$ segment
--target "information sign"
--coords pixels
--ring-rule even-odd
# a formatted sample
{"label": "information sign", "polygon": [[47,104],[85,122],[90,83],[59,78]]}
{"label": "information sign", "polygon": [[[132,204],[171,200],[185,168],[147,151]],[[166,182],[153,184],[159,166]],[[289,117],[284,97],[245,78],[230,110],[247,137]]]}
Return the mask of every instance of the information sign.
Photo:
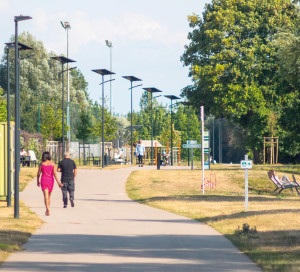
{"label": "information sign", "polygon": [[191,149],[196,148],[201,148],[201,144],[183,144],[183,148],[193,148]]}
{"label": "information sign", "polygon": [[241,163],[241,168],[244,169],[252,169],[252,161],[250,160],[242,160]]}
{"label": "information sign", "polygon": [[189,140],[188,139],[187,144],[197,144],[197,140]]}

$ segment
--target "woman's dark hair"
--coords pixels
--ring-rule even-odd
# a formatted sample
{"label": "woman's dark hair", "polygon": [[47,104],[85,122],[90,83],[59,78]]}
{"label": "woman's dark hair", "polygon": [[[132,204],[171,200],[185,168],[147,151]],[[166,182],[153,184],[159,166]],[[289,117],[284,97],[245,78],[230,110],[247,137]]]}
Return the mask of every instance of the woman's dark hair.
{"label": "woman's dark hair", "polygon": [[48,160],[51,160],[51,156],[49,152],[43,152],[42,157],[42,162],[44,162]]}

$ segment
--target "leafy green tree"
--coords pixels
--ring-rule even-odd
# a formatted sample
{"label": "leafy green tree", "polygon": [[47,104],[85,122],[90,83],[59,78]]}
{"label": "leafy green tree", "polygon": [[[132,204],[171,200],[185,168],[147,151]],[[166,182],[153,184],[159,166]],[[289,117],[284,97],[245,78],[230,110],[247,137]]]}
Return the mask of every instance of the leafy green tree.
{"label": "leafy green tree", "polygon": [[91,119],[89,115],[83,110],[81,110],[79,117],[79,121],[76,126],[76,136],[79,141],[86,144],[91,134],[92,129],[91,126]]}
{"label": "leafy green tree", "polygon": [[276,49],[273,43],[274,36],[280,28],[290,29],[294,28],[297,8],[290,0],[277,1],[273,0],[266,1],[246,0],[214,0],[206,6],[202,19],[196,15],[189,16],[190,27],[194,30],[187,35],[191,43],[185,47],[185,52],[181,58],[185,65],[190,67],[190,73],[194,82],[194,86],[189,86],[183,90],[183,94],[198,107],[204,105],[207,113],[213,114],[217,117],[225,117],[233,120],[244,128],[247,136],[245,145],[248,149],[253,151],[257,163],[261,159],[259,155],[262,148],[262,141],[264,136],[272,136],[268,124],[271,115],[279,115],[282,102],[284,98],[281,96],[278,69],[279,69]]}
{"label": "leafy green tree", "polygon": [[278,50],[277,51],[277,56],[279,60],[280,89],[280,93],[283,98],[281,101],[281,111],[279,116],[276,116],[275,121],[280,139],[280,146],[281,156],[285,161],[300,162],[300,129],[299,125],[300,115],[300,10],[298,9],[297,17],[295,27],[291,29],[282,29],[275,37],[274,44]]}
{"label": "leafy green tree", "polygon": [[[175,129],[176,129],[181,132],[181,142],[182,144],[186,143],[188,139],[191,140],[197,140],[199,144],[200,142],[201,144],[201,124],[196,114],[195,110],[182,105],[179,105],[174,115],[174,119]],[[187,158],[188,149],[182,149],[182,158]],[[194,155],[200,157],[201,153],[201,151],[199,150],[195,150]]]}
{"label": "leafy green tree", "polygon": [[[62,94],[61,77],[61,63],[51,59],[52,56],[58,56],[52,52],[48,53],[42,42],[35,39],[29,32],[23,33],[19,36],[19,41],[33,48],[32,52],[20,51],[20,96],[21,106],[20,110],[21,124],[21,129],[33,133],[38,131],[38,105],[45,105],[49,103],[57,105],[61,105]],[[87,92],[87,84],[81,72],[73,69],[70,74],[70,91],[71,107],[75,108],[79,105],[84,108],[90,103]],[[6,53],[5,51],[0,66],[0,83],[6,93],[7,80],[6,77]],[[14,60],[14,54],[10,53],[9,59],[10,65],[11,89],[13,94],[15,87]],[[46,132],[48,126],[45,126],[43,132],[47,136],[53,135],[53,131]],[[66,87],[67,85],[67,77],[64,75],[64,81]],[[27,58],[25,57],[34,53],[33,57]],[[75,126],[73,121],[70,126]],[[67,93],[65,90],[65,102]],[[10,39],[13,41],[14,37]],[[75,119],[71,118],[72,121]],[[59,137],[54,136],[58,139]]]}
{"label": "leafy green tree", "polygon": [[[168,126],[164,127],[161,134],[158,137],[159,142],[166,147],[168,142],[170,147],[171,143],[171,125],[170,123],[171,119],[168,119]],[[175,130],[174,125],[173,123],[172,130],[172,136],[173,146],[178,146],[181,141],[181,133],[179,130]]]}
{"label": "leafy green tree", "polygon": [[27,149],[30,150],[34,151],[35,154],[37,158],[41,158],[41,150],[42,150],[40,145],[38,141],[35,139],[31,138],[28,143]]}
{"label": "leafy green tree", "polygon": [[122,146],[127,144],[129,140],[130,136],[130,131],[127,129],[130,125],[130,123],[125,116],[119,116],[121,117],[116,117],[117,122],[117,126],[118,128],[115,134],[115,136],[118,142],[119,146]]}
{"label": "leafy green tree", "polygon": [[[62,135],[62,110],[58,108],[58,109],[50,105],[46,105],[42,108],[41,115],[41,135],[42,133],[44,139],[47,140],[61,141]],[[68,128],[65,124],[65,134],[68,130]]]}
{"label": "leafy green tree", "polygon": [[[196,115],[195,110],[191,109],[188,111],[187,107],[179,106],[174,105],[172,113],[173,117],[173,146],[178,146],[179,142],[186,143],[189,134],[189,140],[190,139],[201,141],[200,130],[200,126],[198,118]],[[153,124],[153,138],[157,140],[166,147],[167,143],[171,144],[171,118],[169,109],[158,103],[157,99],[153,98],[152,112]],[[148,92],[144,92],[140,101],[140,112],[133,112],[133,125],[142,125],[142,127],[134,133],[134,143],[136,143],[139,138],[146,140],[151,140],[151,97]],[[182,156],[183,158],[187,156],[187,150],[182,150]],[[196,151],[195,155],[200,155],[200,152]],[[130,113],[127,120],[130,122]],[[188,132],[188,126],[189,128],[189,133]]]}
{"label": "leafy green tree", "polygon": [[[95,103],[93,106],[92,124],[91,135],[93,137],[100,141],[102,140],[102,107]],[[115,138],[115,133],[117,132],[118,128],[118,123],[116,118],[111,115],[109,111],[105,108],[104,111],[104,125],[105,141],[110,141]]]}

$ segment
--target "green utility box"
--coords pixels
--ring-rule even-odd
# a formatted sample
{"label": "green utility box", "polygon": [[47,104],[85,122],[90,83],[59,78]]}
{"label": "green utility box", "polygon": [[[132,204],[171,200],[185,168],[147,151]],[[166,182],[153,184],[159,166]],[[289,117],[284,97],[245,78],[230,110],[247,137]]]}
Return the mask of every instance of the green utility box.
{"label": "green utility box", "polygon": [[[8,173],[7,150],[8,146],[7,135],[7,122],[0,122],[0,201],[6,201],[7,199],[7,187]],[[15,158],[14,154],[15,150],[14,146],[15,142],[15,126],[14,122],[11,122],[10,127],[10,139],[11,145],[10,149],[11,159],[11,190],[13,195],[14,187],[14,164]]]}

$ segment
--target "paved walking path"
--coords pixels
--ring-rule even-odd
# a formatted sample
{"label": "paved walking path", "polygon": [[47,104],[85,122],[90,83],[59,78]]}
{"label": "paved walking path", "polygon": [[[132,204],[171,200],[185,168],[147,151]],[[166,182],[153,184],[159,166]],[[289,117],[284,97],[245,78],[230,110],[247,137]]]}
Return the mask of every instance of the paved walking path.
{"label": "paved walking path", "polygon": [[61,193],[56,186],[51,199],[51,216],[46,217],[41,189],[37,187],[35,182],[30,183],[20,197],[35,212],[45,221],[41,228],[34,234],[24,246],[25,250],[12,254],[0,269],[2,271],[68,271],[72,272],[83,271],[140,271],[181,271],[237,271],[241,272],[250,271],[261,271],[258,267],[221,235],[210,227],[184,217],[136,203],[128,198],[125,192],[125,182],[132,170],[140,170],[149,168],[132,167],[115,170],[79,170],[76,181],[75,208],[62,209]]}

